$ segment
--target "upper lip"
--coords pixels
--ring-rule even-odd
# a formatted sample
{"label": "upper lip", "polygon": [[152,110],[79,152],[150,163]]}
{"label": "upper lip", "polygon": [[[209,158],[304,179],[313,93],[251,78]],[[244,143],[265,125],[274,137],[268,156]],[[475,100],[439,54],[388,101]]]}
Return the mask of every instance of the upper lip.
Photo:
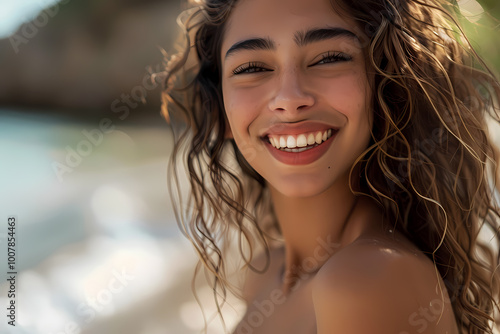
{"label": "upper lip", "polygon": [[292,123],[278,123],[273,125],[264,131],[261,137],[265,138],[270,135],[296,135],[311,132],[321,131],[325,131],[329,129],[338,130],[339,127],[315,121],[302,121],[304,122]]}

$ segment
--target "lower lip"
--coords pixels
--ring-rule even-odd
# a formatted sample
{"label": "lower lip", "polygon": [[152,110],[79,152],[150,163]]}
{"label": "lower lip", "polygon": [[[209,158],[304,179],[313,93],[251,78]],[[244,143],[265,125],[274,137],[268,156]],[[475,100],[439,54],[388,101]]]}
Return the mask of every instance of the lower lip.
{"label": "lower lip", "polygon": [[302,152],[288,152],[277,149],[272,146],[269,142],[265,141],[266,146],[275,159],[285,164],[292,165],[304,165],[309,164],[314,162],[324,155],[332,143],[338,132],[335,132],[328,140],[317,146]]}

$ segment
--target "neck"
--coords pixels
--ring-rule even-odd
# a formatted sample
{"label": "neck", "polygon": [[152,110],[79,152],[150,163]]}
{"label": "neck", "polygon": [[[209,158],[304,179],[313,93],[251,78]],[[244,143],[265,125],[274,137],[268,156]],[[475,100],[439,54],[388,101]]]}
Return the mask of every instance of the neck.
{"label": "neck", "polygon": [[347,182],[338,182],[339,186],[333,186],[324,192],[315,196],[305,198],[287,197],[270,186],[271,193],[275,214],[281,229],[285,246],[285,262],[282,271],[284,282],[283,290],[287,293],[300,282],[316,272],[340,247],[351,242],[362,233],[363,227],[353,221],[353,214],[356,207],[367,203],[366,199],[354,195],[350,190]]}

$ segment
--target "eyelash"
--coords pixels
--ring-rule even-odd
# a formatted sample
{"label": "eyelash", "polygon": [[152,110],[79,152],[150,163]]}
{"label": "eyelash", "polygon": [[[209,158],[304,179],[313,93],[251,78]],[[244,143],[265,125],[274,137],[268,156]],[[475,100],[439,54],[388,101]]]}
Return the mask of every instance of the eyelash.
{"label": "eyelash", "polygon": [[[328,52],[327,54],[323,55],[321,59],[317,62],[310,66],[319,65],[321,65],[321,61],[323,64],[332,63],[340,61],[348,61],[352,60],[352,57],[342,52]],[[328,62],[324,61],[328,60]]]}
{"label": "eyelash", "polygon": [[252,62],[245,64],[238,67],[232,71],[234,75],[236,75],[246,73],[252,73],[268,71],[264,66],[263,64],[255,62]]}
{"label": "eyelash", "polygon": [[[268,71],[272,71],[264,67],[263,63],[253,62],[248,63],[238,67],[232,71],[233,75],[244,74],[259,73]],[[352,57],[344,53],[340,52],[328,52],[327,54],[323,55],[321,59],[317,62],[309,66],[325,64],[332,63],[340,61],[348,61],[352,60]]]}

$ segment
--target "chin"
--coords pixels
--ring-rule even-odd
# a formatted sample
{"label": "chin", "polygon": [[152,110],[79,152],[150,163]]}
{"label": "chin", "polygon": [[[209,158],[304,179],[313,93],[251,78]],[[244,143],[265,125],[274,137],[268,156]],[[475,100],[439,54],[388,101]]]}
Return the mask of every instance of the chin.
{"label": "chin", "polygon": [[335,180],[325,180],[324,178],[312,177],[303,177],[291,176],[277,182],[272,183],[268,182],[271,186],[284,196],[292,198],[304,198],[313,197],[321,194],[330,188],[335,184]]}

